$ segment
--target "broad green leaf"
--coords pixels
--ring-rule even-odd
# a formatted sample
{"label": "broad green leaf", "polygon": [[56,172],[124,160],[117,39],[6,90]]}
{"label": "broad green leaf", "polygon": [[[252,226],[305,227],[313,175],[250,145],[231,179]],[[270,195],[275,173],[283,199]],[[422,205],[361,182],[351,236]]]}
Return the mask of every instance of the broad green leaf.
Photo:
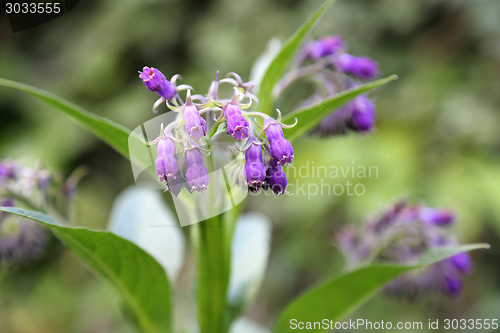
{"label": "broad green leaf", "polygon": [[292,61],[294,56],[302,44],[307,35],[313,27],[316,22],[335,0],[327,0],[310,18],[301,25],[298,29],[285,43],[277,55],[270,64],[265,74],[259,87],[259,93],[258,95],[262,112],[269,114],[272,112],[273,106],[272,90],[284,73]]}
{"label": "broad green leaf", "polygon": [[29,94],[36,98],[53,107],[57,110],[69,116],[107,143],[119,153],[128,158],[128,139],[130,131],[125,127],[105,118],[94,114],[60,97],[41,89],[17,82],[0,78],[0,86],[10,87]]}
{"label": "broad green leaf", "polygon": [[324,117],[350,100],[375,88],[379,87],[398,78],[396,74],[382,79],[365,84],[364,84],[352,89],[347,90],[337,94],[314,105],[296,110],[284,116],[282,121],[286,124],[292,123],[296,117],[298,122],[296,126],[287,130],[285,134],[287,139],[291,141],[308,132],[319,124]]}
{"label": "broad green leaf", "polygon": [[[428,252],[417,265],[407,266],[383,265],[375,265],[366,267],[344,274],[325,283],[305,293],[290,304],[282,313],[277,321],[273,333],[290,332],[290,320],[295,319],[299,322],[321,322],[325,317],[334,322],[340,321],[371,297],[389,282],[404,273],[414,269],[423,267],[445,259],[459,253],[469,251],[474,249],[489,248],[488,244],[471,244],[458,246],[437,248]],[[324,332],[328,330],[317,329],[310,332]]]}
{"label": "broad green leaf", "polygon": [[147,252],[161,264],[166,271],[171,281],[175,281],[184,261],[185,243],[183,234],[180,228],[179,222],[166,205],[159,191],[132,186],[120,193],[114,202],[112,211],[109,220],[108,229],[115,234],[128,240],[136,244]]}
{"label": "broad green leaf", "polygon": [[61,226],[51,217],[41,213],[12,207],[0,207],[0,211],[7,212],[39,222],[49,227],[58,238],[75,254],[94,271],[100,276],[109,281],[123,297],[126,308],[133,316],[142,333],[160,333],[171,332],[171,301],[169,281],[164,270],[159,263],[143,250],[134,244],[107,231],[95,231],[83,228],[76,228]]}

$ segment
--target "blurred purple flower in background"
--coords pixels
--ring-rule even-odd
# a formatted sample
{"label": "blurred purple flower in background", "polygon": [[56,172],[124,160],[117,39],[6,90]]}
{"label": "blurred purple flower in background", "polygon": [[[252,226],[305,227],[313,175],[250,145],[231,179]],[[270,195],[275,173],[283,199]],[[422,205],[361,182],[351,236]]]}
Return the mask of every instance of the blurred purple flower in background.
{"label": "blurred purple flower in background", "polygon": [[309,55],[312,59],[316,61],[324,57],[332,55],[344,49],[344,43],[341,37],[336,35],[330,36],[325,36],[313,42],[309,51]]}
{"label": "blurred purple flower in background", "polygon": [[[457,239],[446,229],[454,223],[454,215],[448,210],[439,209],[417,205],[410,205],[405,201],[401,201],[376,218],[367,220],[364,224],[357,228],[350,226],[343,229],[338,235],[338,245],[346,260],[346,265],[351,269],[358,266],[376,262],[402,264],[415,264],[429,249],[459,244]],[[472,263],[470,257],[467,253],[461,253],[454,256],[424,268],[418,269],[403,275],[389,284],[385,289],[385,294],[409,300],[416,300],[432,294],[442,294],[452,297],[460,295],[463,289],[462,280],[462,275],[469,273],[472,269]]]}
{"label": "blurred purple flower in background", "polygon": [[[8,266],[16,266],[28,264],[38,260],[44,255],[48,242],[48,234],[46,228],[39,224],[25,218],[5,213],[0,214],[0,264]],[[10,200],[9,202],[4,201],[0,206],[12,206],[14,201]]]}
{"label": "blurred purple flower in background", "polygon": [[369,79],[373,79],[377,76],[378,70],[378,65],[375,61],[370,58],[366,57],[358,57],[345,53],[338,58],[337,65],[340,70],[348,74],[356,75],[359,78],[367,80]]}

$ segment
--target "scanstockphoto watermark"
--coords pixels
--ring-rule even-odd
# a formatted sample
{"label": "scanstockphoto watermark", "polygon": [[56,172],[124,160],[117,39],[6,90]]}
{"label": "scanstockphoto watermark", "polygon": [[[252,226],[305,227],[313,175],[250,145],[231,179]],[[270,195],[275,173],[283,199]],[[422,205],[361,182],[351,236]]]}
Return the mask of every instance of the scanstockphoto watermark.
{"label": "scanstockphoto watermark", "polygon": [[[373,165],[360,165],[352,160],[350,165],[322,165],[317,163],[313,160],[307,160],[305,164],[298,166],[294,165],[283,169],[288,180],[287,195],[292,196],[296,195],[305,197],[309,200],[317,196],[363,196],[366,192],[366,184],[363,182],[368,179],[379,178],[379,170],[377,166]],[[271,193],[262,191],[258,192],[250,192],[251,196],[266,195],[272,195]]]}
{"label": "scanstockphoto watermark", "polygon": [[364,319],[351,319],[347,321],[335,321],[328,319],[324,319],[320,321],[300,321],[296,319],[290,319],[290,329],[295,330],[315,330],[313,331],[322,330],[364,330],[362,331],[371,330],[423,330],[424,325],[421,321],[411,322],[395,322],[395,323],[382,320],[380,321],[371,321]]}

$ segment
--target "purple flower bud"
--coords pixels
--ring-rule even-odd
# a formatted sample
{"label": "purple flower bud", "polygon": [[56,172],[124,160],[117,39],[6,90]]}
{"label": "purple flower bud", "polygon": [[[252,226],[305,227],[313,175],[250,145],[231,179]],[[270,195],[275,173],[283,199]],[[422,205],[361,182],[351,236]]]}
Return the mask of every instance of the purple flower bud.
{"label": "purple flower bud", "polygon": [[293,148],[290,142],[285,139],[281,126],[277,123],[270,122],[269,120],[266,120],[264,126],[265,124],[265,133],[269,142],[270,146],[270,152],[272,157],[277,160],[278,163],[283,165],[288,163],[292,163],[294,157],[293,152]]}
{"label": "purple flower bud", "polygon": [[172,138],[166,137],[160,139],[158,143],[157,148],[158,156],[155,162],[155,167],[159,182],[165,181],[169,181],[175,178],[178,168],[176,159],[175,154],[176,150],[175,143]]}
{"label": "purple flower bud", "polygon": [[465,274],[469,273],[472,269],[472,262],[470,257],[468,253],[464,252],[456,255],[452,256],[449,260],[457,270],[461,273]]}
{"label": "purple flower bud", "polygon": [[372,130],[375,124],[375,117],[376,113],[374,104],[367,96],[363,95],[358,97],[351,103],[352,113],[351,118],[352,126],[356,131],[366,132]]}
{"label": "purple flower bud", "polygon": [[267,171],[266,182],[267,180],[267,186],[277,195],[285,194],[287,185],[287,180],[286,175],[282,169],[281,164],[275,159],[271,157]]}
{"label": "purple flower bud", "polygon": [[201,117],[197,108],[195,105],[191,104],[192,105],[187,105],[184,109],[183,113],[185,125],[185,128],[189,135],[193,136],[195,139],[199,139],[206,134],[206,124],[205,120]]}
{"label": "purple flower bud", "polygon": [[260,145],[253,143],[249,147],[245,152],[245,157],[246,161],[245,168],[245,175],[248,186],[253,190],[257,190],[264,184],[266,177],[266,168],[263,162],[262,149]]}
{"label": "purple flower bud", "polygon": [[378,70],[378,64],[373,60],[367,57],[358,57],[345,53],[340,56],[337,62],[339,69],[346,73],[352,74],[360,78],[365,79],[372,79],[376,77]]}
{"label": "purple flower bud", "polygon": [[326,36],[314,42],[311,48],[310,53],[310,57],[314,60],[318,60],[326,56],[331,55],[343,49],[344,49],[344,43],[341,37],[336,35]]}
{"label": "purple flower bud", "polygon": [[165,77],[160,71],[154,68],[145,66],[139,76],[142,80],[145,86],[151,91],[155,91],[162,97],[166,99],[170,99],[175,96],[176,92],[175,86],[169,81]]}
{"label": "purple flower bud", "polygon": [[429,207],[425,207],[420,210],[420,217],[424,222],[437,225],[446,226],[453,224],[455,220],[455,215],[452,211],[444,210]]}
{"label": "purple flower bud", "polygon": [[193,148],[186,151],[186,163],[187,165],[186,178],[189,188],[191,192],[196,191],[201,191],[208,188],[209,181],[209,177],[208,172],[206,168],[203,164],[203,157],[201,153],[197,148]]}
{"label": "purple flower bud", "polygon": [[0,182],[1,180],[14,179],[16,176],[16,174],[13,167],[10,165],[0,162]]}
{"label": "purple flower bud", "polygon": [[444,278],[443,286],[445,290],[450,296],[454,297],[458,296],[462,293],[463,289],[463,285],[462,281],[459,276],[457,276],[453,274],[449,275],[446,275]]}
{"label": "purple flower bud", "polygon": [[[1,198],[0,203],[0,207],[13,207],[14,205],[13,199],[11,197],[7,197],[5,198]],[[7,214],[6,212],[5,214]]]}
{"label": "purple flower bud", "polygon": [[230,135],[237,140],[240,141],[244,138],[247,138],[249,134],[249,124],[247,120],[242,116],[241,111],[237,105],[233,104],[227,104],[224,109],[224,116],[226,120],[227,124],[227,128],[229,135]]}

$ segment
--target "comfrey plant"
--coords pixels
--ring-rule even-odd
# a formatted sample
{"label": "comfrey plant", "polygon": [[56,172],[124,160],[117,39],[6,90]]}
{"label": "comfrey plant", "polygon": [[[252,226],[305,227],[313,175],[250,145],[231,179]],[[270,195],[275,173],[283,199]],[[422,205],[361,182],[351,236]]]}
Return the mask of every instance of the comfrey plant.
{"label": "comfrey plant", "polygon": [[[412,205],[405,201],[401,201],[391,207],[377,218],[369,219],[360,227],[347,226],[338,234],[338,245],[346,260],[346,265],[350,269],[371,264],[375,262],[393,263],[409,265],[417,263],[429,250],[458,244],[458,240],[447,230],[455,223],[455,214],[449,210],[432,208],[421,205]],[[433,294],[452,296],[457,296],[463,291],[461,276],[470,272],[472,268],[472,263],[468,253],[460,253],[428,266],[405,274],[392,282],[383,289],[387,295],[414,300]]]}
{"label": "comfrey plant", "polygon": [[[205,95],[195,94],[192,86],[176,84],[180,76],[175,75],[169,80],[157,69],[145,66],[139,75],[145,86],[160,96],[152,108],[157,112],[163,103],[172,111],[153,118],[169,120],[146,122],[133,132],[114,122],[91,113],[55,95],[17,82],[0,79],[0,85],[20,90],[38,98],[71,117],[107,143],[131,162],[136,182],[154,173],[153,188],[162,188],[172,192],[173,204],[165,205],[161,191],[137,188],[129,189],[116,200],[109,224],[110,232],[74,227],[52,209],[23,200],[0,208],[4,212],[31,219],[47,226],[84,262],[112,285],[123,298],[124,308],[140,332],[152,333],[181,332],[219,333],[234,332],[269,332],[241,318],[257,291],[267,265],[271,236],[270,222],[263,214],[243,213],[245,196],[231,183],[242,184],[245,191],[271,192],[278,196],[286,194],[287,182],[283,169],[296,159],[292,141],[313,131],[325,135],[353,132],[370,132],[375,124],[375,108],[366,95],[371,90],[394,80],[395,76],[370,82],[379,72],[376,63],[367,58],[353,56],[346,52],[345,42],[335,35],[308,42],[307,37],[314,24],[334,1],[328,0],[282,45],[271,42],[266,52],[255,62],[252,80],[246,83],[234,72],[219,80],[217,75]],[[285,308],[274,324],[273,333],[290,332],[290,319],[301,321],[341,320],[348,314],[344,309],[354,309],[375,292],[403,274],[418,269],[434,269],[434,264],[445,260],[456,270],[441,268],[441,275],[457,280],[459,274],[468,270],[468,260],[457,254],[486,246],[481,244],[458,245],[435,225],[416,222],[437,215],[426,209],[404,208],[409,212],[415,209],[419,217],[412,220],[421,230],[411,237],[397,237],[390,232],[395,227],[380,227],[389,238],[382,248],[359,248],[347,249],[352,270],[307,291]],[[192,246],[196,269],[194,319],[172,318],[173,309],[178,303],[172,295],[176,280],[190,278],[178,275],[184,262],[184,244]],[[277,109],[286,89],[301,79],[312,79],[316,84],[316,93],[294,110]],[[381,253],[401,265],[370,265]],[[218,88],[223,84],[233,85],[232,95],[220,97]],[[400,279],[398,291],[412,286],[404,279]],[[449,282],[447,291],[452,294],[461,288]],[[399,245],[414,241],[419,250]],[[190,224],[185,233],[179,232],[179,223],[183,226]],[[150,124],[154,125],[155,135],[149,135]],[[184,241],[185,234],[191,238],[189,242]],[[156,152],[151,154],[150,145]],[[174,114],[174,118],[163,117]]]}

